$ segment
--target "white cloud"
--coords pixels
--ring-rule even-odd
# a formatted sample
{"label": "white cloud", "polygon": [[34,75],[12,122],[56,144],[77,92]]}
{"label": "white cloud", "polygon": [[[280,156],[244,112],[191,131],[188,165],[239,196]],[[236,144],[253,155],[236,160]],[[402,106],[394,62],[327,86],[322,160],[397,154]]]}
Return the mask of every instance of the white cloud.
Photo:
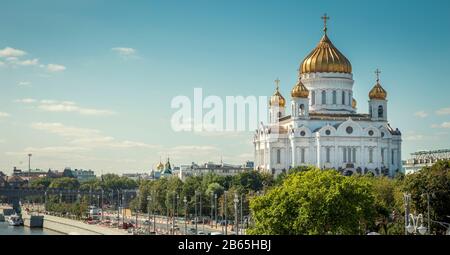
{"label": "white cloud", "polygon": [[429,115],[424,111],[417,111],[419,112],[415,112],[414,115],[418,117],[423,118],[427,117]]}
{"label": "white cloud", "polygon": [[[99,116],[107,116],[115,114],[115,112],[108,110],[103,110],[90,108],[86,108],[78,106],[75,102],[67,101],[45,100],[41,100],[37,106],[38,109],[49,112],[73,112],[78,113],[82,115]],[[29,104],[38,102],[37,100],[29,98],[24,99],[19,99],[14,101],[20,103],[25,103]]]}
{"label": "white cloud", "polygon": [[19,103],[21,103],[28,104],[35,103],[37,100],[30,98],[26,98],[22,99],[18,99],[13,102]]}
{"label": "white cloud", "polygon": [[23,56],[27,54],[26,52],[22,50],[16,49],[9,47],[7,47],[2,50],[0,50],[0,57],[6,57],[4,58],[13,57],[18,57]]}
{"label": "white cloud", "polygon": [[39,60],[35,58],[36,59],[30,59],[22,61],[19,61],[15,63],[22,66],[35,66],[39,64]]}
{"label": "white cloud", "polygon": [[450,122],[444,122],[440,124],[432,124],[432,126],[430,127],[435,128],[450,128]]}
{"label": "white cloud", "polygon": [[31,82],[27,81],[22,81],[17,84],[19,86],[27,86],[31,85]]}
{"label": "white cloud", "polygon": [[67,126],[61,123],[47,123],[40,122],[36,123],[32,123],[31,127],[34,129],[43,131],[58,135],[67,139],[69,144],[79,148],[155,148],[156,146],[144,143],[125,140],[123,141],[119,141],[112,137],[103,135],[101,131],[95,129],[91,129],[74,127]]}
{"label": "white cloud", "polygon": [[136,55],[137,51],[136,49],[123,47],[114,47],[116,48],[112,48],[111,50],[119,54],[120,56],[125,57],[132,57]]}
{"label": "white cloud", "polygon": [[9,113],[1,112],[0,113],[0,118],[7,117],[11,116],[10,115]]}
{"label": "white cloud", "polygon": [[446,107],[448,108],[442,108],[436,111],[436,114],[439,115],[450,115],[450,107]]}
{"label": "white cloud", "polygon": [[53,72],[60,72],[66,70],[66,67],[62,65],[54,64],[49,64],[44,67],[48,70],[46,71]]}

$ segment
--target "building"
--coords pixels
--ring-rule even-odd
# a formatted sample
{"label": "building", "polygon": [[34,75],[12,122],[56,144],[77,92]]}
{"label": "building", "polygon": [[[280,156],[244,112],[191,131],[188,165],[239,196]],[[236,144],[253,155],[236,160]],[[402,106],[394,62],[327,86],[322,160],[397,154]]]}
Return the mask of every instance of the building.
{"label": "building", "polygon": [[8,186],[7,185],[7,177],[1,170],[0,172],[0,188]]}
{"label": "building", "polygon": [[122,174],[122,176],[130,179],[134,180],[134,181],[147,180],[151,179],[149,175],[146,173],[126,173]]}
{"label": "building", "polygon": [[164,165],[161,161],[155,166],[155,169],[152,169],[150,178],[153,179],[159,179],[159,178],[172,176],[172,168],[169,157],[168,159],[167,157],[167,161]]}
{"label": "building", "polygon": [[177,171],[174,171],[174,175],[178,176],[182,180],[184,181],[186,177],[191,176],[201,176],[210,173],[215,174],[221,176],[231,176],[236,175],[243,172],[253,170],[253,163],[249,161],[242,165],[235,165],[222,163],[218,164],[211,162],[206,163],[199,165],[193,162],[191,164],[181,165]]}
{"label": "building", "polygon": [[424,167],[428,167],[431,166],[439,160],[450,160],[450,149],[445,149],[441,150],[421,151],[411,153],[411,157],[410,159],[406,160],[405,164],[403,165],[403,169],[405,174],[409,174],[414,173],[420,170]]}
{"label": "building", "polygon": [[381,85],[379,77],[380,71],[376,71],[376,83],[368,94],[369,113],[357,113],[357,102],[353,96],[353,89],[354,83],[351,63],[333,44],[327,35],[326,16],[323,36],[316,47],[300,64],[298,79],[291,91],[291,99],[288,103],[279,90],[279,79],[276,80],[276,89],[269,102],[269,124],[261,123],[254,136],[255,169],[278,174],[296,166],[314,165],[321,169],[328,168],[333,168],[347,175],[371,172],[376,175],[392,175],[401,170],[401,132],[397,129],[391,127],[388,121],[388,109],[387,92]]}

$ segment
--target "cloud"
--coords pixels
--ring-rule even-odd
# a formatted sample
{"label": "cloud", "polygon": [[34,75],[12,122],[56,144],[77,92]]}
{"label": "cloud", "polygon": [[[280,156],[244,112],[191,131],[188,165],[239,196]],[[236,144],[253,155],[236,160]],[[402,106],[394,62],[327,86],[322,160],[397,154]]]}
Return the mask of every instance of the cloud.
{"label": "cloud", "polygon": [[432,124],[431,127],[434,128],[450,128],[450,122],[444,122],[440,124]]}
{"label": "cloud", "polygon": [[[51,112],[72,112],[77,113],[82,115],[97,116],[107,116],[115,114],[115,112],[108,110],[95,109],[91,108],[86,108],[78,106],[75,102],[67,101],[46,100],[42,100],[37,104],[37,109],[44,111]],[[37,100],[29,98],[24,99],[20,99],[14,101],[16,102],[29,104],[38,102]]]}
{"label": "cloud", "polygon": [[32,123],[31,127],[36,130],[44,131],[50,133],[55,134],[62,137],[67,139],[68,143],[73,146],[80,148],[156,148],[157,146],[144,143],[126,140],[122,141],[117,140],[112,137],[103,135],[101,131],[95,129],[91,129],[74,127],[67,126],[61,123],[48,123],[38,122],[36,123]]}
{"label": "cloud", "polygon": [[31,85],[31,82],[27,81],[22,81],[17,84],[19,86],[27,86]]}
{"label": "cloud", "polygon": [[0,113],[0,118],[8,117],[11,115],[9,113],[1,112]]}
{"label": "cloud", "polygon": [[114,47],[116,48],[112,48],[111,50],[117,53],[122,57],[132,57],[136,56],[137,50],[132,48],[120,47]]}
{"label": "cloud", "polygon": [[429,115],[424,111],[417,111],[419,112],[415,112],[414,115],[418,117],[423,118],[427,117]]}
{"label": "cloud", "polygon": [[436,111],[436,114],[439,115],[450,115],[450,107],[446,107],[448,108],[442,108]]}
{"label": "cloud", "polygon": [[66,67],[62,65],[54,64],[49,64],[45,66],[46,70],[50,72],[60,72],[66,70]]}
{"label": "cloud", "polygon": [[27,54],[26,52],[22,50],[16,49],[9,47],[7,47],[2,50],[0,50],[0,57],[8,58],[9,57],[19,57],[23,56]]}
{"label": "cloud", "polygon": [[39,60],[35,58],[36,59],[32,59],[21,61],[15,62],[19,65],[26,66],[35,66],[39,64]]}
{"label": "cloud", "polygon": [[30,98],[26,98],[22,99],[17,99],[13,101],[17,103],[21,103],[28,104],[35,103],[37,100]]}

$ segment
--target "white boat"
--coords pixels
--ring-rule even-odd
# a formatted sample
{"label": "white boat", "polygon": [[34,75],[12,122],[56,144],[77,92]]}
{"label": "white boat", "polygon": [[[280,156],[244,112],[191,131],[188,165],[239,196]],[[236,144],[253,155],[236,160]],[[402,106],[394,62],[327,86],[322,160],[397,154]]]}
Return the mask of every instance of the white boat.
{"label": "white boat", "polygon": [[23,224],[23,220],[20,215],[14,214],[16,215],[11,215],[8,220],[9,225],[14,226],[22,226]]}

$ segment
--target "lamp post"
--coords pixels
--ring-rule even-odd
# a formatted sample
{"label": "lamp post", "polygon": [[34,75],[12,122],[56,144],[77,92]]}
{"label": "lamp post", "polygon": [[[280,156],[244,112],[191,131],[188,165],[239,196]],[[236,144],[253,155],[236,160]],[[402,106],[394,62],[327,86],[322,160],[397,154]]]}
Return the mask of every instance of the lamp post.
{"label": "lamp post", "polygon": [[195,207],[195,215],[194,219],[195,223],[195,234],[196,236],[198,232],[198,228],[197,221],[198,223],[197,210],[197,199],[198,191],[195,191],[194,199]]}
{"label": "lamp post", "polygon": [[239,225],[238,220],[238,204],[239,202],[238,195],[239,194],[235,193],[233,203],[234,201],[235,217],[235,232],[237,236],[239,233],[239,228],[238,230]]}
{"label": "lamp post", "polygon": [[244,227],[243,220],[243,198],[244,194],[242,193],[240,197],[240,224],[242,231]]}
{"label": "lamp post", "polygon": [[185,220],[184,218],[185,224],[185,235],[187,235],[187,210],[188,212],[187,203],[187,199],[185,195],[183,201],[185,205],[185,214],[184,216]]}
{"label": "lamp post", "polygon": [[151,222],[150,215],[150,202],[152,198],[150,197],[152,196],[147,196],[147,202],[148,200],[147,204],[148,220],[148,233],[150,234],[151,231],[150,230],[151,225],[150,222]]}
{"label": "lamp post", "polygon": [[213,216],[214,202],[213,197],[214,199],[214,192],[211,192],[211,208],[210,212],[211,210],[210,217],[210,225],[212,229],[213,226]]}
{"label": "lamp post", "polygon": [[215,227],[217,230],[217,194],[214,194],[215,204],[214,206],[215,210]]}
{"label": "lamp post", "polygon": [[[430,195],[428,192],[424,194],[422,194],[422,196],[426,196],[427,202],[427,222],[428,232],[431,236],[431,227],[430,210]],[[434,194],[433,195],[434,197]]]}
{"label": "lamp post", "polygon": [[117,188],[117,223],[119,229],[120,227],[119,228],[120,223],[120,192]]}
{"label": "lamp post", "polygon": [[28,171],[29,169],[28,173],[29,171],[28,178],[29,178],[28,181],[28,187],[30,187],[31,173],[31,159],[32,155],[30,152],[28,155],[29,162],[27,163],[29,163],[28,166],[29,166]]}
{"label": "lamp post", "polygon": [[[407,232],[411,234],[417,234],[417,232],[422,235],[426,234],[427,230],[427,228],[423,226],[423,216],[424,215],[420,214],[416,216],[413,214],[408,215],[410,216],[408,225],[406,227]],[[420,227],[419,224],[419,220],[420,222]]]}
{"label": "lamp post", "polygon": [[409,221],[409,205],[411,197],[411,195],[407,193],[404,193],[404,197],[405,213],[405,235],[408,235],[408,231],[407,228]]}
{"label": "lamp post", "polygon": [[225,235],[227,235],[228,222],[227,217],[227,191],[225,191],[224,194],[224,205],[223,203],[224,211],[225,227]]}
{"label": "lamp post", "polygon": [[199,192],[200,204],[200,213],[199,217],[201,221],[202,225],[202,230],[204,233],[204,220],[202,214],[202,199],[201,192]]}
{"label": "lamp post", "polygon": [[175,233],[175,213],[176,197],[176,193],[174,192],[173,196],[173,200],[172,215],[172,235],[176,234]]}
{"label": "lamp post", "polygon": [[101,191],[101,202],[100,206],[101,212],[101,221],[103,221],[103,208],[104,200],[103,202],[104,192],[102,188]]}

